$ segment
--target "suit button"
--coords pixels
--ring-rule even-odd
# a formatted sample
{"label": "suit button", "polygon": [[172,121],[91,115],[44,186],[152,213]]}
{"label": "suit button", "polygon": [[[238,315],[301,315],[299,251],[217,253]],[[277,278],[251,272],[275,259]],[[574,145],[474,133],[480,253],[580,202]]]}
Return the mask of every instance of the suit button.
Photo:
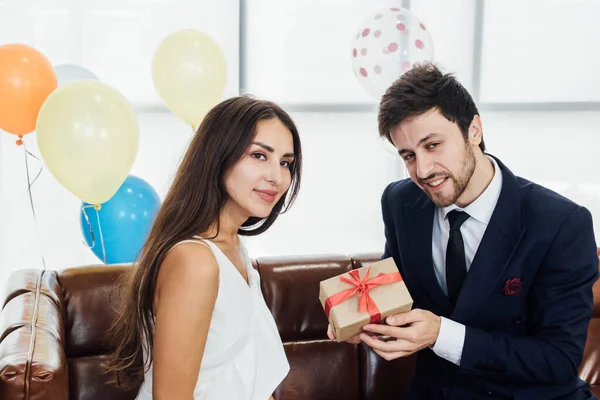
{"label": "suit button", "polygon": [[494,394],[492,391],[487,391],[487,393],[486,391],[487,395],[491,397],[495,395]]}
{"label": "suit button", "polygon": [[516,324],[518,324],[522,322],[522,317],[520,316],[515,316],[517,317],[513,317],[511,321]]}

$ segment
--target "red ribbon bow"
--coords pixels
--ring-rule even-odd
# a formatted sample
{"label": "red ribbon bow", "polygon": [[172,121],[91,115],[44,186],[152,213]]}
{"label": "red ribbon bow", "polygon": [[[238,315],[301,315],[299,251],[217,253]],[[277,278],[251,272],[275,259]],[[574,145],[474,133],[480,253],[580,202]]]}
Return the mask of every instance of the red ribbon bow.
{"label": "red ribbon bow", "polygon": [[340,278],[341,281],[352,285],[355,287],[347,289],[328,297],[325,303],[325,313],[328,319],[331,308],[342,303],[353,296],[357,293],[359,294],[359,310],[361,313],[368,312],[370,316],[370,323],[378,323],[381,319],[381,314],[376,304],[369,294],[370,290],[380,285],[401,282],[402,278],[399,272],[389,273],[388,274],[380,273],[374,278],[368,279],[370,271],[370,266],[361,280],[358,270],[353,270],[348,273],[352,279],[349,279],[344,276]]}

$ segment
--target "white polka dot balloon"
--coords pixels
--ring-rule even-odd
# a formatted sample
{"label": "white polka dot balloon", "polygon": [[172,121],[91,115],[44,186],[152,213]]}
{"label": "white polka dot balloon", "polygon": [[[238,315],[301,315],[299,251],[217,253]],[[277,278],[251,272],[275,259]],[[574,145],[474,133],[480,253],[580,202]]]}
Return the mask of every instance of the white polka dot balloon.
{"label": "white polka dot balloon", "polygon": [[402,8],[387,8],[376,12],[361,23],[353,38],[351,54],[351,58],[354,72],[357,79],[367,92],[378,101],[392,83],[417,63],[432,62],[434,55],[433,42],[425,25],[409,10]]}

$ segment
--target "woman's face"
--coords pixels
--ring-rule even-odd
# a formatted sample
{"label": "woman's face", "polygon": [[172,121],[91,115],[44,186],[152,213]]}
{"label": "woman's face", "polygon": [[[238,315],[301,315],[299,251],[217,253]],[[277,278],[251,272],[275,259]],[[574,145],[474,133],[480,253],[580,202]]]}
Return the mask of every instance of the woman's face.
{"label": "woman's face", "polygon": [[290,186],[291,182],[291,175],[290,166],[294,159],[294,150],[292,133],[278,118],[268,119],[257,122],[255,137],[243,157],[228,172],[225,177],[225,185],[229,197],[228,206],[236,208],[247,217],[253,217],[266,218],[271,212],[273,208]]}

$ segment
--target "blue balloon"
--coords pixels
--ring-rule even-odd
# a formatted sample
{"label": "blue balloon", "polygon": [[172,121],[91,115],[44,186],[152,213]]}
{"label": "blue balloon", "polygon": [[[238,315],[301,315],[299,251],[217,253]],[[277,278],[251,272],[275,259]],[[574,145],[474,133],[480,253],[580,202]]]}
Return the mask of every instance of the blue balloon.
{"label": "blue balloon", "polygon": [[59,87],[63,86],[71,82],[81,80],[94,80],[99,81],[98,77],[93,73],[85,68],[78,65],[70,64],[62,64],[54,67]]}
{"label": "blue balloon", "polygon": [[[97,215],[99,216],[107,264],[128,263],[135,261],[139,252],[146,240],[160,206],[161,201],[156,191],[143,179],[130,175],[111,199],[102,204],[97,214],[92,205],[84,202],[80,217],[82,232],[86,242],[96,256],[104,263],[104,258]],[[89,226],[85,216],[84,211],[89,219]],[[90,230],[90,224],[94,239]]]}

